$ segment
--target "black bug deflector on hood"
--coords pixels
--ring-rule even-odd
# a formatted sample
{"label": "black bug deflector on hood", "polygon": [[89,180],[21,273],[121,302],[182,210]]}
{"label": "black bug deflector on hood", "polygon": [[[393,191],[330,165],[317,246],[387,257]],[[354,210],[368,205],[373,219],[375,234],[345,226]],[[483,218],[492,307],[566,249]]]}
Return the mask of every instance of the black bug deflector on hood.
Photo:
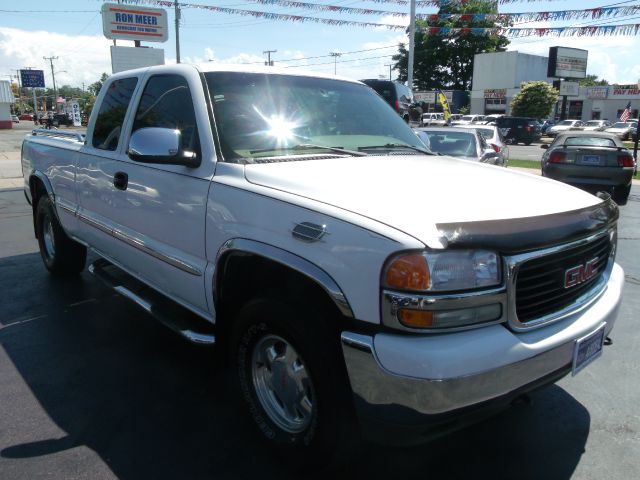
{"label": "black bug deflector on hood", "polygon": [[581,209],[546,215],[525,218],[453,223],[440,223],[436,225],[438,230],[447,243],[447,247],[460,248],[478,247],[494,249],[504,253],[516,253],[566,242],[594,233],[616,223],[619,216],[619,211],[617,206],[611,198],[607,198],[601,203]]}

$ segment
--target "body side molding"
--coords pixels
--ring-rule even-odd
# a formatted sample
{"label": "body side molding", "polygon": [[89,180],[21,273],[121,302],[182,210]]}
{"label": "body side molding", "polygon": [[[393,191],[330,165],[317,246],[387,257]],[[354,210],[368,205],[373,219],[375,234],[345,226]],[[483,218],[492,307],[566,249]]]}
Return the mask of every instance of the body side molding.
{"label": "body side molding", "polygon": [[[314,281],[329,295],[336,306],[343,315],[350,318],[354,318],[353,312],[344,294],[333,278],[318,266],[288,251],[257,241],[240,238],[226,241],[217,253],[215,264],[216,271],[218,271],[223,257],[234,252],[254,254],[271,260],[293,269]],[[217,298],[218,287],[215,282],[218,275],[214,275],[214,282],[213,289],[215,302]]]}

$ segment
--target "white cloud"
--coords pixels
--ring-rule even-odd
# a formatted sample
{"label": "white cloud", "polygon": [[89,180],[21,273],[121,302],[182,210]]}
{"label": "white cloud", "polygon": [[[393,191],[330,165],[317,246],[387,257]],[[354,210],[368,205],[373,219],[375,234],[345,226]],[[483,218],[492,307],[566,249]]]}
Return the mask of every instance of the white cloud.
{"label": "white cloud", "polygon": [[101,36],[73,36],[43,31],[28,31],[12,28],[0,27],[0,72],[29,67],[44,70],[46,86],[52,87],[51,70],[49,62],[42,57],[58,56],[54,63],[54,70],[61,73],[56,73],[56,84],[60,86],[66,84],[74,86],[88,85],[98,80],[102,72],[111,73],[111,68],[109,46],[113,43]]}

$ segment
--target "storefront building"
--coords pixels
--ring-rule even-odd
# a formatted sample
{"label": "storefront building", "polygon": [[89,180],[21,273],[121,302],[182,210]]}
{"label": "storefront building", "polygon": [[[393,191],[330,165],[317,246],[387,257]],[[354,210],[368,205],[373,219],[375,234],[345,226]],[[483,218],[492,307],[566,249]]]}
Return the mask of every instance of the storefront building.
{"label": "storefront building", "polygon": [[10,106],[14,102],[14,96],[12,91],[10,82],[2,80],[0,82],[0,129],[12,129],[11,110]]}
{"label": "storefront building", "polygon": [[[419,92],[414,92],[414,98],[416,102],[420,102],[423,108],[423,113],[442,112],[442,107],[437,100],[437,92],[433,91],[421,91]],[[452,90],[443,91],[451,112],[452,113],[458,113],[461,107],[469,105],[469,91]]]}
{"label": "storefront building", "polygon": [[[519,91],[522,82],[543,80],[551,84],[557,79],[547,77],[548,57],[525,54],[514,51],[483,54],[479,54],[474,57],[473,80],[471,95],[471,113],[484,115],[493,114],[511,114],[510,105],[513,98]],[[581,87],[576,91],[576,95],[567,97],[566,118],[587,121],[593,119],[601,119],[613,122],[617,121],[627,105],[631,103],[631,118],[637,118],[640,107],[640,85],[615,85],[613,86]],[[561,96],[551,116],[559,117],[562,103]]]}

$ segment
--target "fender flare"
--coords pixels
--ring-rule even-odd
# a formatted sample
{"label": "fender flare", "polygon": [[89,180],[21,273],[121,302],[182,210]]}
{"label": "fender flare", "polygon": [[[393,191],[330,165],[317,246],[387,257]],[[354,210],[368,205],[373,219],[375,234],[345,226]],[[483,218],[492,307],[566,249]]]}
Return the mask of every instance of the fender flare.
{"label": "fender flare", "polygon": [[[318,266],[295,254],[274,246],[253,240],[238,238],[226,241],[217,253],[214,270],[218,273],[222,260],[230,254],[237,253],[248,253],[263,257],[285,266],[307,277],[313,281],[326,292],[342,314],[350,319],[355,317],[346,297],[334,279],[326,272]],[[218,295],[217,275],[214,275],[213,293],[216,304]]]}
{"label": "fender flare", "polygon": [[29,177],[29,184],[32,201],[34,194],[32,184],[32,180],[34,177],[42,182],[51,201],[55,206],[55,194],[52,186],[50,181],[46,175],[42,172],[38,170],[33,170]]}

